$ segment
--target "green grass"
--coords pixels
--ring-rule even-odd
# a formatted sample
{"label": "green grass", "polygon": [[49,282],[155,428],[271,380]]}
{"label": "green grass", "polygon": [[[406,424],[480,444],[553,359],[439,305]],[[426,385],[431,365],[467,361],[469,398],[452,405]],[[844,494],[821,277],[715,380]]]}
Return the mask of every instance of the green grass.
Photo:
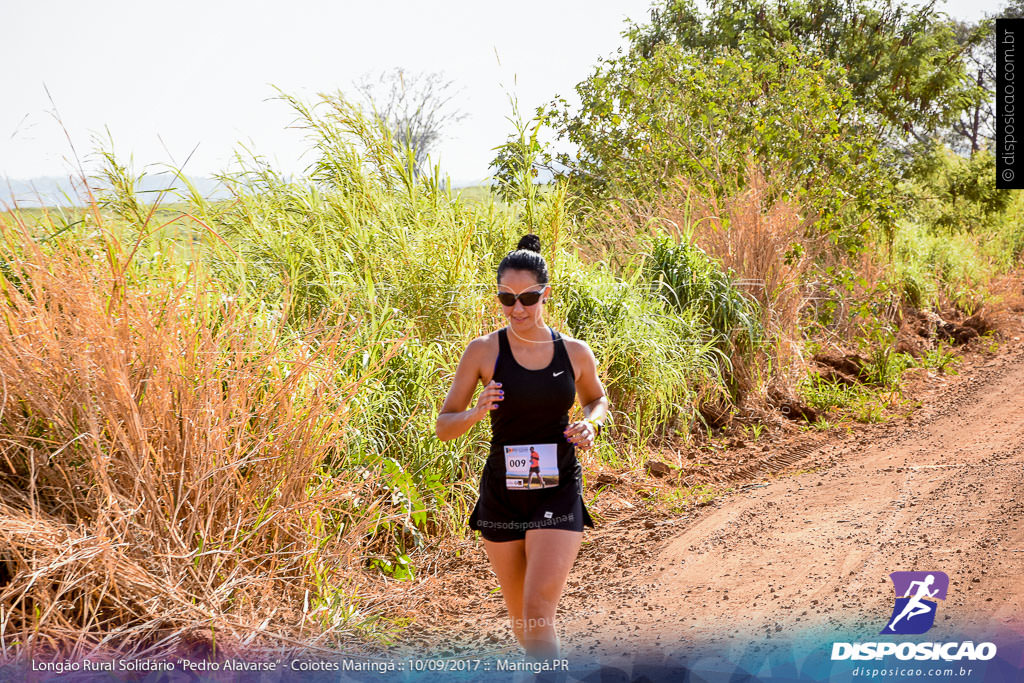
{"label": "green grass", "polygon": [[888,344],[865,347],[868,354],[868,383],[848,385],[838,382],[826,381],[814,374],[800,380],[798,391],[807,404],[822,414],[812,427],[819,430],[826,430],[836,427],[845,419],[863,423],[874,423],[886,421],[893,412],[909,408],[910,402],[903,397],[900,385],[903,372],[910,368],[921,367],[939,373],[954,374],[960,359],[946,343],[940,341],[934,349],[926,350],[918,360],[908,354],[893,352],[890,339]]}
{"label": "green grass", "polygon": [[694,507],[710,503],[721,496],[729,493],[734,489],[730,487],[722,488],[711,484],[701,484],[693,486],[669,488],[660,488],[648,491],[647,495],[641,495],[642,499],[660,512],[668,511],[673,514],[682,514],[690,510]]}
{"label": "green grass", "polygon": [[892,393],[883,389],[860,384],[848,385],[837,382],[825,381],[816,376],[803,378],[798,387],[798,393],[808,405],[819,412],[819,419],[811,425],[816,429],[827,430],[836,427],[838,422],[849,420],[865,423],[880,422],[886,420],[886,412],[893,402]]}
{"label": "green grass", "polygon": [[992,277],[1020,264],[1021,247],[1014,244],[1019,238],[1016,232],[1024,232],[1014,223],[994,225],[992,232],[982,239],[973,231],[967,229],[951,232],[938,232],[920,223],[907,221],[897,230],[892,252],[893,288],[915,307],[928,309],[948,300],[968,316],[977,311],[988,296],[988,287]]}
{"label": "green grass", "polygon": [[926,350],[921,358],[917,360],[915,364],[919,367],[923,367],[939,373],[952,374],[957,374],[956,366],[962,361],[951,348],[949,345],[941,340],[934,349]]}
{"label": "green grass", "polygon": [[468,204],[479,204],[485,206],[495,201],[495,195],[492,189],[489,185],[477,185],[475,186],[468,186],[454,189],[453,193],[459,195],[461,201]]}

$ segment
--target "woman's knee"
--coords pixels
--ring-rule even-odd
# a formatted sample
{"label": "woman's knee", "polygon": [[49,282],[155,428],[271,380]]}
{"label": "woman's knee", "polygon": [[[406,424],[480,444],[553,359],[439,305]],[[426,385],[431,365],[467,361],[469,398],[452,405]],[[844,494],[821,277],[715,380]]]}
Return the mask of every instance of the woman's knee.
{"label": "woman's knee", "polygon": [[[530,627],[544,626],[549,624],[541,622],[552,620],[556,609],[557,597],[542,593],[536,592],[532,592],[524,595],[523,600],[523,615]],[[532,626],[530,623],[532,619]]]}

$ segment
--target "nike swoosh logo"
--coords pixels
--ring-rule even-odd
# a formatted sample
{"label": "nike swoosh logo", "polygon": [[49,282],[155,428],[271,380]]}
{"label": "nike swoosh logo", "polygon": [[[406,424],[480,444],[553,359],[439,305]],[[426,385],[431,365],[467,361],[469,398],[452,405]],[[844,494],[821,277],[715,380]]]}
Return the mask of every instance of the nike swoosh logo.
{"label": "nike swoosh logo", "polygon": [[553,373],[553,377],[555,377],[559,376],[559,375],[564,373],[564,371],[560,371],[556,373]]}

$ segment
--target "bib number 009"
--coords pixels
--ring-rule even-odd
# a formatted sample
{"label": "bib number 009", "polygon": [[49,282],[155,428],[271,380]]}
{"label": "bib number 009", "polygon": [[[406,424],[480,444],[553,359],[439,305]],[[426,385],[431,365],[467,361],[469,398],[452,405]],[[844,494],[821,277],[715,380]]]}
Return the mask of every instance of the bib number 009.
{"label": "bib number 009", "polygon": [[557,455],[557,444],[529,444],[504,446],[506,485],[508,490],[533,490],[553,487],[558,485],[559,477]]}

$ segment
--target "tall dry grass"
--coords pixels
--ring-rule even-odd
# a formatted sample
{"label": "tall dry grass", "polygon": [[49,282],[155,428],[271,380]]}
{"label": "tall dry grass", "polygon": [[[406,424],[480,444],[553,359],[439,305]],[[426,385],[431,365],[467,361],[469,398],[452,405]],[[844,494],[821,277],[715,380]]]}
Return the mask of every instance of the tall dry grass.
{"label": "tall dry grass", "polygon": [[828,237],[814,235],[812,228],[817,216],[814,212],[780,197],[778,190],[753,161],[748,159],[745,188],[724,196],[684,176],[678,177],[650,203],[630,207],[615,219],[621,233],[634,236],[655,226],[670,233],[679,241],[696,245],[716,261],[731,277],[732,284],[755,302],[760,338],[754,338],[745,327],[733,330],[728,343],[730,374],[729,383],[734,392],[733,400],[739,403],[750,393],[762,394],[772,385],[787,391],[803,371],[801,313],[814,294],[806,279],[816,259],[831,258]]}
{"label": "tall dry grass", "polygon": [[733,363],[734,373],[744,394],[775,379],[786,386],[792,386],[801,365],[802,334],[800,313],[807,300],[804,278],[810,269],[814,258],[828,252],[828,237],[812,235],[811,228],[818,215],[790,201],[778,199],[763,171],[751,161],[745,175],[749,183],[741,193],[718,200],[714,194],[698,194],[687,180],[679,178],[675,194],[691,196],[698,219],[693,235],[695,242],[735,274],[737,286],[757,301],[761,324],[767,343],[749,354],[734,353]]}
{"label": "tall dry grass", "polygon": [[[167,653],[197,640],[225,651],[272,642],[313,643],[354,632],[361,613],[344,588],[376,523],[389,514],[390,499],[377,474],[325,468],[350,418],[350,399],[379,364],[364,368],[360,376],[343,370],[364,350],[350,341],[360,320],[342,314],[333,330],[314,325],[298,334],[255,316],[254,311],[222,292],[193,265],[181,278],[172,270],[137,273],[129,250],[101,226],[98,212],[89,220],[97,230],[58,242],[38,241],[15,213],[0,217],[0,606],[0,659]],[[381,355],[384,362],[399,348],[393,342]]]}

